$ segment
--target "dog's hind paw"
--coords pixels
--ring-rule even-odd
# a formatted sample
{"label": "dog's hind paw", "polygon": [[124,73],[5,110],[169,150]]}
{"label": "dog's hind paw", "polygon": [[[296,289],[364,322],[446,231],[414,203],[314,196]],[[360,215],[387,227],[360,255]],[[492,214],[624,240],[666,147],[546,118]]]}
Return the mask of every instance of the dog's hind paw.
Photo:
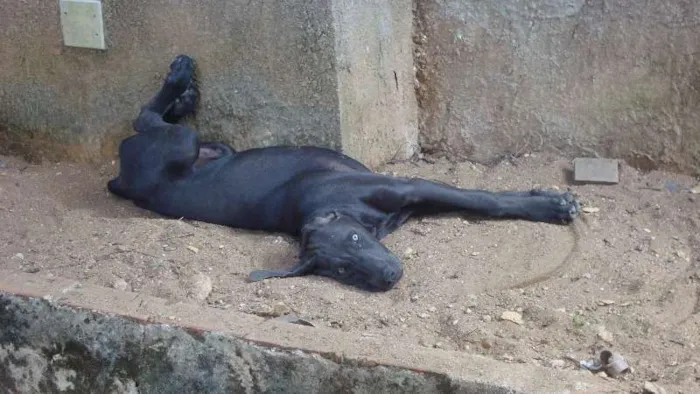
{"label": "dog's hind paw", "polygon": [[188,115],[195,113],[197,102],[199,95],[196,76],[193,75],[186,89],[174,102],[165,115],[166,120],[172,122],[176,122],[180,119]]}
{"label": "dog's hind paw", "polygon": [[172,61],[170,65],[170,70],[166,78],[166,83],[181,90],[180,95],[184,93],[188,87],[194,75],[194,60],[190,57],[186,55],[177,55]]}

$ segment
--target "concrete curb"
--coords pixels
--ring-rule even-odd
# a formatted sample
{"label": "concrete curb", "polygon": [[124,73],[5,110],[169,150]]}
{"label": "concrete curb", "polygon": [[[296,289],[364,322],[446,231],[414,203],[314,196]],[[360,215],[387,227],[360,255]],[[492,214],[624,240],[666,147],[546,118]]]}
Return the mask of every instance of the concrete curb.
{"label": "concrete curb", "polygon": [[[225,358],[243,360],[246,366],[236,365],[220,375],[210,376],[211,366],[184,366],[185,370],[197,376],[207,375],[206,381],[212,391],[234,386],[225,384],[227,379],[238,380],[245,392],[301,392],[347,392],[422,392],[499,393],[534,392],[562,393],[583,392],[600,393],[623,392],[623,383],[594,377],[588,372],[555,370],[527,364],[509,364],[461,352],[425,348],[403,343],[387,343],[385,339],[350,334],[320,327],[308,327],[190,303],[170,303],[164,299],[80,283],[70,279],[0,271],[0,376],[0,380],[14,380],[17,387],[42,381],[20,371],[28,363],[17,358],[30,351],[36,357],[47,357],[46,347],[56,347],[58,342],[80,342],[95,354],[119,353],[118,349],[110,349],[137,336],[136,367],[132,364],[133,376],[114,370],[121,380],[109,380],[117,392],[138,392],[126,390],[125,378],[141,392],[187,387],[187,378],[177,367],[186,358],[201,351],[200,359],[215,353]],[[189,353],[170,352],[162,357],[171,363],[145,378],[139,373],[150,368],[144,357],[156,344],[162,347],[164,336],[172,349],[187,343]],[[79,368],[67,374],[62,374],[49,377],[54,387],[82,388],[66,377],[82,373]],[[101,344],[101,349],[90,348],[100,335],[113,337],[109,345]],[[301,382],[286,370],[277,370],[283,366],[302,374]],[[340,372],[350,380],[340,385],[336,375]],[[107,325],[96,331],[92,322],[97,320]],[[246,368],[248,379],[242,379],[237,368]],[[329,376],[341,386],[327,387]],[[50,365],[59,353],[54,353],[50,359],[39,362]],[[228,344],[211,348],[214,340]],[[311,374],[303,364],[314,364]],[[285,359],[285,363],[279,364],[274,357]],[[103,372],[98,372],[104,382]]]}

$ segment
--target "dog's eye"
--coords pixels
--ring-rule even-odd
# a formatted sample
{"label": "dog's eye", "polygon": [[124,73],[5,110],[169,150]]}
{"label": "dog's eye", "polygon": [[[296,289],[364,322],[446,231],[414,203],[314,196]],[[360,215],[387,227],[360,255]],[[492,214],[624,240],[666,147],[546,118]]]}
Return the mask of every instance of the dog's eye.
{"label": "dog's eye", "polygon": [[360,239],[359,238],[358,234],[352,234],[352,237],[351,237],[354,242],[356,242]]}

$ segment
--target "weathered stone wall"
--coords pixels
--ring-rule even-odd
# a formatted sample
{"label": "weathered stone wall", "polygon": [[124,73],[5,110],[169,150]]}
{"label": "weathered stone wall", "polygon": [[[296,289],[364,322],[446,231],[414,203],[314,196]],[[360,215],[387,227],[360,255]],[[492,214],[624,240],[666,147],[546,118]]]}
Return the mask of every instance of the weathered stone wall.
{"label": "weathered stone wall", "polygon": [[619,382],[604,380],[585,371],[554,370],[529,363],[503,363],[487,357],[461,352],[429,348],[406,342],[400,338],[388,342],[383,338],[353,334],[320,326],[311,327],[208,306],[193,302],[180,302],[102,287],[65,278],[0,270],[0,393],[29,392],[177,393],[184,392],[228,393],[293,392],[316,393],[470,393],[499,394],[529,392],[568,393],[573,391],[602,392],[627,392]]}
{"label": "weathered stone wall", "polygon": [[[157,90],[170,60],[178,53],[188,53],[196,58],[202,97],[199,113],[192,124],[206,137],[226,140],[239,149],[276,144],[310,144],[342,149],[373,166],[389,159],[398,151],[405,157],[413,153],[416,143],[416,111],[405,112],[404,106],[414,104],[411,72],[410,35],[412,20],[409,5],[397,8],[391,0],[376,0],[372,19],[362,19],[363,32],[356,32],[353,10],[364,9],[365,0],[248,1],[244,0],[203,2],[194,0],[178,1],[102,0],[107,51],[65,47],[62,41],[58,2],[33,0],[3,4],[0,25],[0,152],[19,153],[34,159],[97,161],[115,157],[118,141],[131,131],[130,124],[142,104]],[[375,40],[381,32],[384,39],[382,46],[365,47],[365,40]],[[338,76],[339,69],[353,63],[352,78]],[[397,98],[392,70],[396,70],[403,96]],[[362,120],[349,120],[362,110]],[[396,114],[384,118],[376,114]]]}
{"label": "weathered stone wall", "polygon": [[502,154],[514,154],[542,150],[554,150],[568,155],[607,156],[626,159],[630,164],[645,168],[662,168],[689,172],[700,170],[700,66],[700,2],[692,0],[537,0],[533,1],[415,0],[417,85],[421,147],[427,151],[486,162]]}
{"label": "weathered stone wall", "polygon": [[27,299],[0,293],[0,392],[34,393],[55,393],[64,392],[79,393],[98,392],[126,394],[143,393],[281,393],[285,392],[322,393],[374,392],[389,393],[444,393],[449,392],[503,394],[521,392],[493,383],[461,382],[439,373],[418,373],[404,369],[331,360],[297,351],[292,352],[259,347],[233,337],[211,332],[195,332],[160,324],[142,324],[122,318],[49,305],[45,300]]}

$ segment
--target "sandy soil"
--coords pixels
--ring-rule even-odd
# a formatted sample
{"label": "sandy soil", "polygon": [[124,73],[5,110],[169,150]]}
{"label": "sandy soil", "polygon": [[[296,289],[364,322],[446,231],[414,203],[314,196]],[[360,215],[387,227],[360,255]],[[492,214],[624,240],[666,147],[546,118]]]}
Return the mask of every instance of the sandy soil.
{"label": "sandy soil", "polygon": [[[387,238],[386,244],[405,261],[405,276],[395,290],[381,294],[366,293],[324,278],[312,277],[269,280],[251,284],[244,282],[250,269],[281,267],[295,263],[296,241],[285,236],[236,230],[204,223],[165,219],[108,194],[104,184],[117,171],[114,162],[97,168],[70,164],[30,165],[16,158],[0,157],[5,167],[0,169],[0,269],[76,278],[82,281],[178,300],[190,298],[220,308],[273,317],[292,312],[315,325],[447,349],[483,354],[511,363],[534,363],[553,368],[577,369],[576,360],[591,359],[605,348],[621,353],[634,369],[622,377],[638,388],[645,380],[685,392],[700,392],[700,329],[700,196],[689,191],[699,183],[693,178],[658,172],[644,174],[623,166],[620,185],[568,186],[570,162],[561,158],[530,155],[488,167],[467,163],[453,164],[443,161],[388,165],[383,171],[440,180],[464,187],[526,190],[536,185],[573,189],[585,206],[594,209],[569,226],[513,221],[494,221],[452,216],[413,220]],[[515,312],[523,317],[521,324],[501,319],[503,312]]]}

